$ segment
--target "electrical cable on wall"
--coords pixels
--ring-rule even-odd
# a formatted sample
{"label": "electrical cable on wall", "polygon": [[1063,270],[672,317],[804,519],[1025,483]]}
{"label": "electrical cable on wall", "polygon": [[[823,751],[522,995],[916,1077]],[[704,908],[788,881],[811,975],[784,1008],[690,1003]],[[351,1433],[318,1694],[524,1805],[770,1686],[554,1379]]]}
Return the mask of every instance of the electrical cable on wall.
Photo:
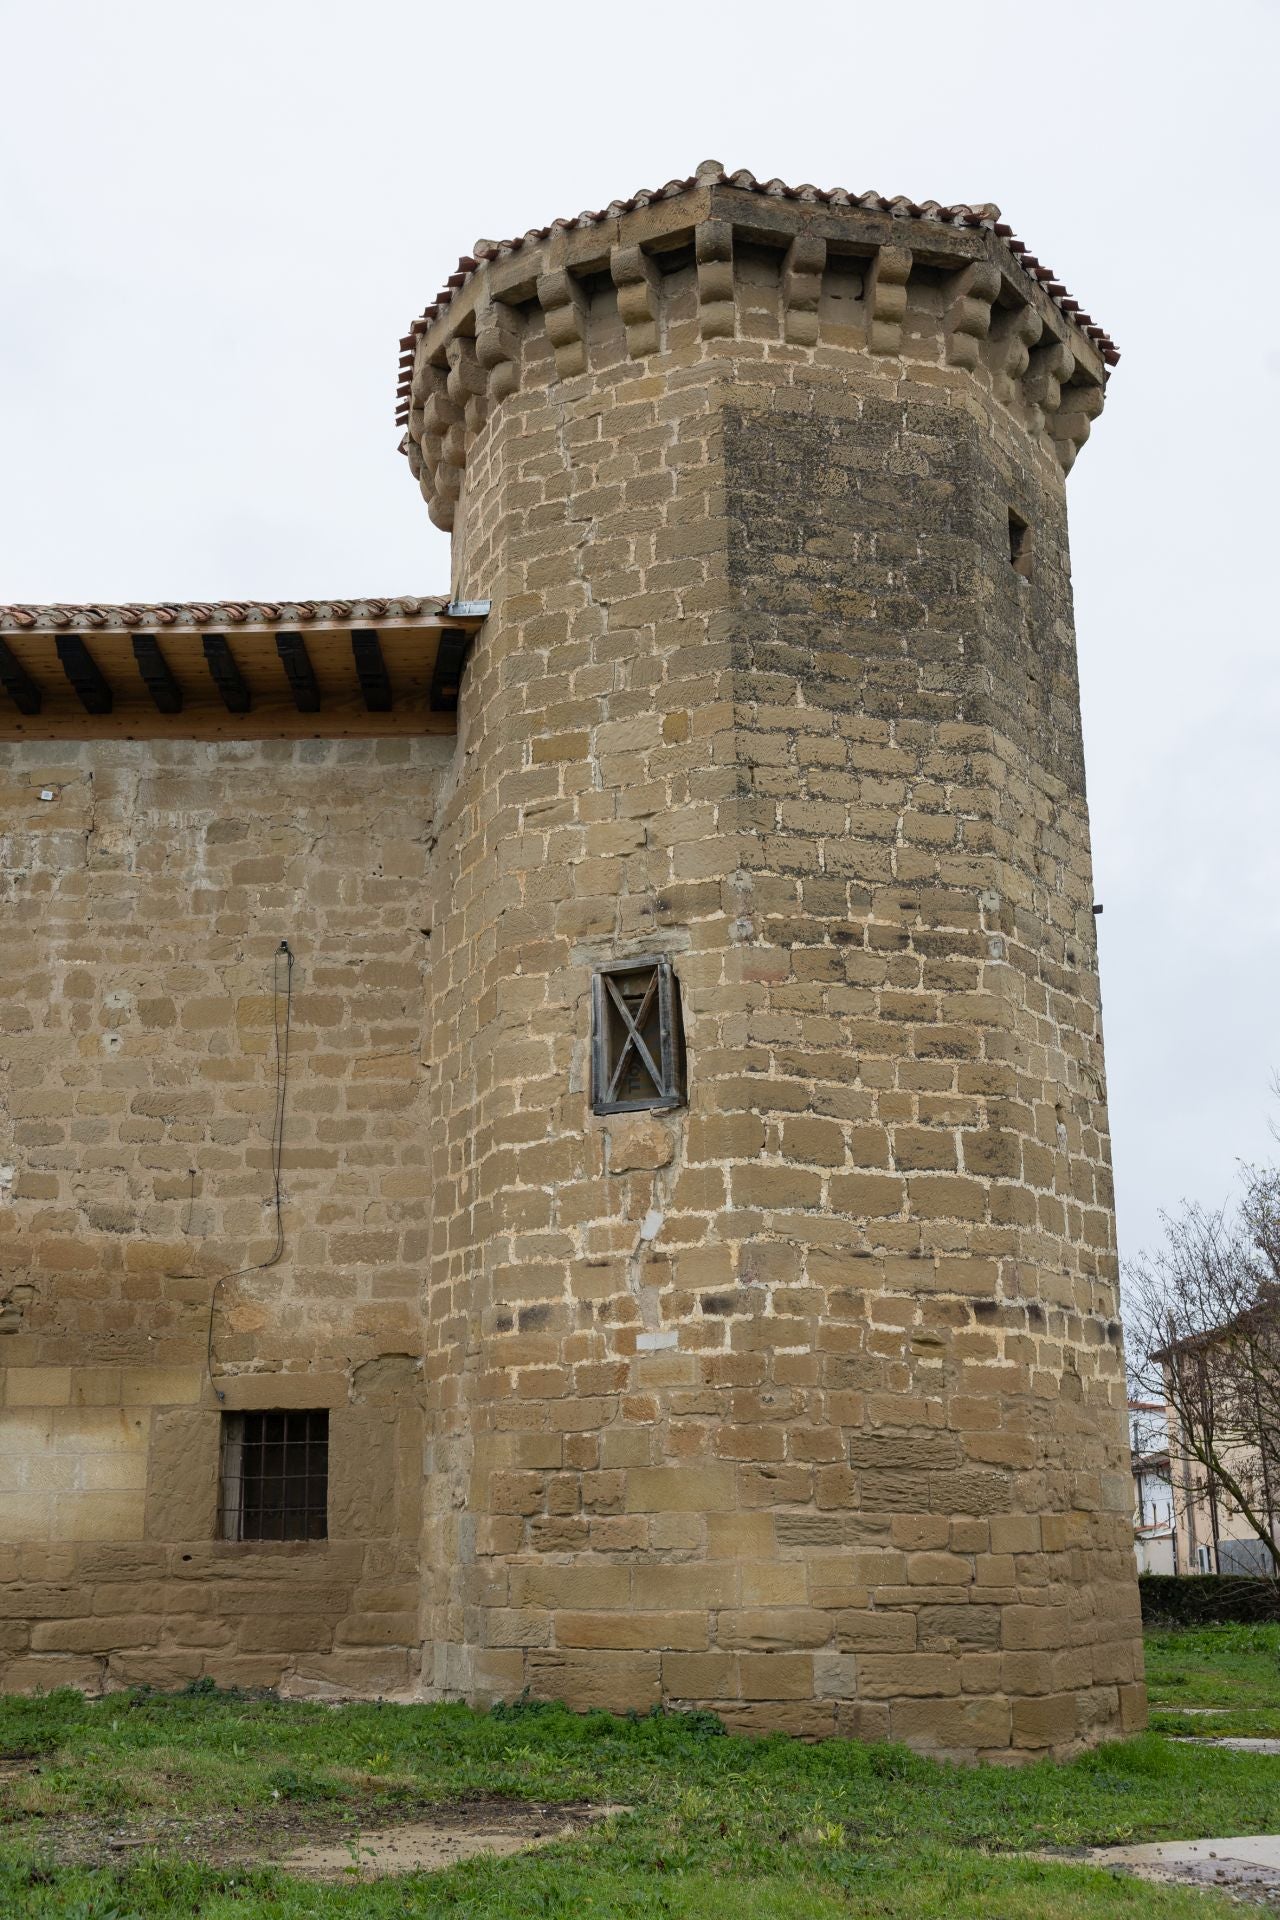
{"label": "electrical cable on wall", "polygon": [[[265,1260],[218,1275],[210,1294],[206,1341],[206,1375],[213,1386],[213,1337],[216,1307],[221,1288],[229,1280],[269,1269],[279,1262],[284,1251],[282,1172],[283,1142],[291,1025],[292,979],[294,956],[286,940],[282,939],[273,957],[273,1030],[275,1046],[276,1080],[271,1142],[272,1195],[276,1229],[273,1249]],[[280,1012],[281,990],[280,966],[285,963],[283,1025]],[[194,1274],[168,1274],[168,1278],[181,1279],[204,1278]],[[221,1403],[226,1395],[214,1385],[215,1396]]]}

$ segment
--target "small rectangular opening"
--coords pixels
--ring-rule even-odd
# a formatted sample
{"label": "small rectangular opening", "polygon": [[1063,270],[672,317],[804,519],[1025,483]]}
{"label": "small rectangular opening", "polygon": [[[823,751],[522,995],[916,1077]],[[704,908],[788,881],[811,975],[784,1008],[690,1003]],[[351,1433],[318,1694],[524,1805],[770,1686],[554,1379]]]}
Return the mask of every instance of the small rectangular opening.
{"label": "small rectangular opening", "polygon": [[328,1410],[322,1410],[224,1412],[222,1419],[221,1482],[218,1535],[226,1541],[289,1541],[326,1539],[327,1531]]}
{"label": "small rectangular opening", "polygon": [[1024,577],[1029,577],[1031,558],[1031,530],[1029,524],[1012,507],[1008,513],[1009,558],[1015,571]]}
{"label": "small rectangular opening", "polygon": [[593,979],[592,1032],[593,1111],[601,1114],[678,1106],[685,1099],[685,1054],[679,994],[670,961],[664,957],[645,957],[598,969]]}

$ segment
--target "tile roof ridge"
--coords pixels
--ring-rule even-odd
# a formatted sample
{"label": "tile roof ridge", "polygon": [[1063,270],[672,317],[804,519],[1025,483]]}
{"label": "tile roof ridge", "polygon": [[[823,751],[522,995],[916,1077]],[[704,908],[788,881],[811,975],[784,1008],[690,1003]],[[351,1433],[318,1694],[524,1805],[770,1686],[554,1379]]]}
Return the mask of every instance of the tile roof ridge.
{"label": "tile roof ridge", "polygon": [[304,625],[317,621],[356,622],[443,612],[451,602],[450,594],[277,601],[254,599],[226,601],[98,603],[0,603],[0,631],[56,631],[91,628],[96,630],[125,632],[176,627],[208,627],[211,631],[243,625]]}

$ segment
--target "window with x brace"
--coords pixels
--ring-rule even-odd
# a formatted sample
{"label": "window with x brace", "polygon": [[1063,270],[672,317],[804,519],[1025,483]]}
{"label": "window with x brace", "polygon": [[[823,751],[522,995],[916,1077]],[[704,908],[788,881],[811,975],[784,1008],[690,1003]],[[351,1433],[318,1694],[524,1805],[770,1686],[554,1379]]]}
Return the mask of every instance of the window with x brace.
{"label": "window with x brace", "polygon": [[678,986],[668,958],[647,956],[598,969],[593,980],[593,1110],[600,1114],[672,1107],[682,1104],[686,1096],[685,1054]]}

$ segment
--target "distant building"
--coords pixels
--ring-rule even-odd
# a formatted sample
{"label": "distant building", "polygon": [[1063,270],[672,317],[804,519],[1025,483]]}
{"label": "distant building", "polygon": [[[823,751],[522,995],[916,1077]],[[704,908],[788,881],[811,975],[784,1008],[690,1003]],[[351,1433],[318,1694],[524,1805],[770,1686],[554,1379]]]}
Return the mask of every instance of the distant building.
{"label": "distant building", "polygon": [[1179,1569],[1173,1489],[1168,1444],[1167,1409],[1162,1401],[1130,1399],[1128,1403],[1134,1495],[1134,1549],[1139,1573],[1175,1574]]}
{"label": "distant building", "polygon": [[[1233,1482],[1273,1540],[1280,1544],[1280,1485],[1276,1485],[1274,1441],[1260,1447],[1256,1437],[1267,1430],[1259,1414],[1245,1421],[1239,1440],[1233,1440],[1228,1404],[1225,1380],[1232,1323],[1176,1344],[1159,1357],[1165,1369],[1167,1404],[1129,1401],[1136,1499],[1140,1513],[1143,1494],[1138,1491],[1140,1459],[1144,1482],[1163,1469],[1173,1490],[1175,1570],[1190,1573],[1277,1576],[1276,1561],[1226,1482]],[[1172,1369],[1197,1362],[1211,1382],[1225,1376],[1211,1392],[1220,1402],[1215,1474],[1192,1456],[1179,1431],[1178,1395]],[[1164,1465],[1159,1460],[1161,1441],[1157,1417],[1163,1418]],[[1159,1500],[1158,1486],[1148,1487],[1147,1498]],[[1260,1295],[1260,1304],[1273,1311],[1274,1303]],[[1222,1367],[1214,1365],[1214,1354],[1222,1354]],[[1145,1569],[1139,1547],[1139,1571]]]}

